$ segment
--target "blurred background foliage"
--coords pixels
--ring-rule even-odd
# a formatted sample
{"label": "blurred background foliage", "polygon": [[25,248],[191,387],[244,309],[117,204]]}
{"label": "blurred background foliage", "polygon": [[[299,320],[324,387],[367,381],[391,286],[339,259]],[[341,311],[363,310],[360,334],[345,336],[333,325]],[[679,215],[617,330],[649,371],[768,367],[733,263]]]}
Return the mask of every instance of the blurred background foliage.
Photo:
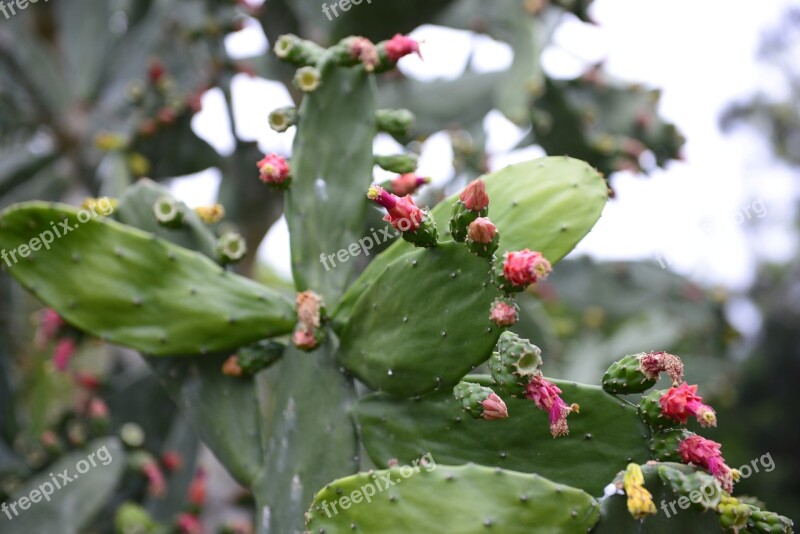
{"label": "blurred background foliage", "polygon": [[[143,176],[162,183],[212,167],[223,174],[218,198],[226,210],[226,223],[244,235],[252,252],[238,268],[283,289],[286,283],[256,261],[257,246],[282,213],[281,197],[258,183],[255,163],[261,154],[256,143],[236,137],[234,151],[222,155],[196,134],[191,125],[206,91],[216,88],[223,93],[235,137],[231,82],[238,73],[281,82],[296,101],[299,97],[291,83],[293,72],[268,53],[234,61],[226,51],[225,38],[256,20],[271,44],[281,34],[292,32],[326,45],[353,33],[378,41],[429,24],[475,32],[509,44],[515,57],[506,71],[480,72],[468,68],[455,80],[420,81],[392,72],[378,78],[380,106],[411,109],[418,118],[411,136],[396,140],[414,151],[432,134],[446,131],[453,147],[453,182],[422,191],[423,202],[434,204],[448,187],[459,186],[487,171],[485,116],[495,109],[528,132],[517,147],[537,145],[550,155],[565,154],[584,159],[604,173],[613,191],[614,172],[627,169],[644,174],[677,158],[683,139],[674,126],[657,116],[659,91],[609,77],[599,63],[573,79],[552,79],[542,67],[541,56],[562,20],[574,17],[590,25],[589,0],[447,0],[379,1],[328,21],[317,0],[268,0],[260,6],[224,0],[88,0],[40,3],[0,24],[0,208],[28,199],[80,203],[85,196],[116,196]],[[688,375],[720,410],[721,428],[716,431],[733,466],[771,452],[777,466],[776,476],[743,482],[777,511],[798,519],[800,498],[800,426],[790,423],[789,407],[798,404],[796,383],[800,372],[800,259],[788,265],[765,265],[748,296],[761,310],[765,321],[757,338],[743,339],[725,317],[726,292],[723,288],[702,287],[654,262],[602,262],[576,258],[562,263],[547,283],[519,298],[523,317],[514,330],[542,346],[551,374],[595,384],[607,366],[623,355],[656,348],[684,356]],[[111,532],[121,503],[137,503],[162,522],[178,526],[184,513],[206,509],[205,519],[212,528],[247,529],[225,523],[245,517],[236,505],[250,502],[237,493],[224,496],[232,505],[221,512],[205,501],[203,465],[198,460],[199,441],[140,357],[67,329],[61,334],[77,342],[78,354],[63,373],[53,367],[54,340],[36,343],[43,326],[41,308],[3,273],[0,281],[0,501],[74,449],[99,438],[114,444],[124,466],[109,480],[91,481],[74,490],[87,505],[66,513],[76,532]],[[800,79],[797,66],[800,11],[795,11],[764,41],[763,61],[774,63],[789,79],[793,89],[787,100],[775,101],[761,95],[732,105],[720,122],[724,128],[747,126],[763,130],[787,165],[800,165]],[[154,462],[166,479],[166,493],[158,494],[148,462]]]}

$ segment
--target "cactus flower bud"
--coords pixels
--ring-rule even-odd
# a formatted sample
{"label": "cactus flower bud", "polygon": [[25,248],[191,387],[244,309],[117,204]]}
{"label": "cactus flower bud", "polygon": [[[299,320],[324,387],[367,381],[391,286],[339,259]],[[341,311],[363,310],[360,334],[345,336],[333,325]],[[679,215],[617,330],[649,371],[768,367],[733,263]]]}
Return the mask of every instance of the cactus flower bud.
{"label": "cactus flower bud", "polygon": [[468,226],[466,243],[470,251],[482,257],[491,258],[497,249],[499,242],[499,237],[496,226],[492,223],[490,219],[485,217],[478,217]]}
{"label": "cactus flower bud", "polygon": [[716,415],[714,409],[702,402],[702,398],[696,395],[697,385],[688,385],[685,381],[679,386],[670,388],[660,399],[660,405],[663,416],[685,424],[690,416],[694,416],[703,427],[716,426]]}
{"label": "cactus flower bud", "polygon": [[502,399],[493,392],[491,388],[485,387],[473,382],[462,381],[454,387],[453,394],[456,399],[461,402],[463,410],[476,419],[494,420],[508,418],[508,411],[506,405]]}
{"label": "cactus flower bud", "polygon": [[632,517],[637,520],[656,513],[655,503],[653,503],[652,494],[644,487],[644,477],[641,468],[638,464],[632,463],[627,466],[623,481],[624,490],[627,496],[627,508]]}
{"label": "cactus flower bud", "polygon": [[403,36],[402,34],[396,34],[393,38],[385,42],[384,45],[385,51],[387,56],[391,61],[396,62],[403,57],[410,54],[415,53],[421,58],[422,58],[419,46],[419,42],[407,36]]}
{"label": "cactus flower bud", "polygon": [[303,92],[308,93],[315,91],[321,85],[321,73],[317,68],[310,66],[302,67],[296,71],[293,81],[294,85]]}
{"label": "cactus flower bud", "polygon": [[177,529],[180,534],[203,534],[203,527],[199,519],[195,516],[185,512],[178,515],[176,522]]}
{"label": "cactus flower bud", "polygon": [[711,475],[715,477],[723,490],[729,493],[733,492],[733,470],[727,466],[721,454],[721,444],[694,434],[692,434],[680,442],[678,450],[683,462],[696,465],[708,471]]}
{"label": "cactus flower bud", "polygon": [[216,246],[216,250],[219,261],[224,264],[233,263],[240,261],[244,257],[247,252],[247,246],[243,237],[235,232],[227,232],[218,239]]}
{"label": "cactus flower bud", "polygon": [[224,218],[225,212],[224,207],[220,204],[213,204],[215,205],[196,207],[194,210],[203,223],[212,224],[220,222]]}
{"label": "cactus flower bud", "polygon": [[207,474],[203,468],[198,468],[188,488],[187,495],[189,504],[196,509],[200,508],[204,505],[206,498],[207,483],[206,480]]}
{"label": "cactus flower bud", "polygon": [[290,172],[290,168],[286,160],[282,157],[276,154],[271,154],[266,156],[261,160],[257,164],[260,173],[259,177],[262,182],[281,188],[286,188],[289,184],[291,179]]}
{"label": "cactus flower bud", "polygon": [[306,351],[311,351],[318,347],[320,342],[315,332],[300,326],[293,334],[292,341],[296,348]]}
{"label": "cactus flower bud", "polygon": [[181,227],[183,221],[184,213],[182,205],[174,199],[168,196],[162,196],[153,204],[153,210],[156,220],[160,225],[173,228]]}
{"label": "cactus flower bud", "polygon": [[71,359],[76,351],[76,344],[74,340],[70,338],[63,338],[58,341],[55,349],[53,359],[56,368],[60,371],[65,371]]}
{"label": "cactus flower bud", "polygon": [[560,395],[562,392],[556,385],[546,380],[541,374],[536,374],[526,388],[526,397],[534,402],[538,408],[549,413],[550,432],[554,438],[560,436],[569,434],[569,430],[567,422],[567,417],[570,413],[579,411],[579,406],[575,404],[569,406],[561,399]]}
{"label": "cactus flower bud", "polygon": [[420,186],[430,183],[431,179],[428,177],[421,177],[412,172],[403,174],[392,180],[390,186],[393,193],[402,197],[408,195],[415,193]]}
{"label": "cactus flower bud", "polygon": [[500,327],[506,327],[514,325],[519,319],[519,310],[518,306],[514,300],[506,297],[499,297],[493,302],[490,314],[490,320]]}
{"label": "cactus flower bud", "polygon": [[418,246],[428,247],[435,246],[437,239],[437,232],[435,224],[425,211],[416,206],[411,196],[407,195],[400,197],[394,195],[377,185],[372,185],[368,191],[368,198],[386,209],[388,213],[383,220],[389,222],[394,228],[402,233],[404,239]]}
{"label": "cactus flower bud", "polygon": [[169,450],[164,452],[161,457],[161,464],[166,471],[173,472],[180,470],[183,466],[183,460],[182,455],[178,452],[173,450]]}
{"label": "cactus flower bud", "polygon": [[508,252],[504,254],[502,265],[498,265],[496,274],[497,284],[500,289],[507,292],[515,292],[524,290],[529,284],[535,284],[539,281],[545,279],[552,269],[550,262],[539,252],[526,249],[520,251]]}
{"label": "cactus flower bud", "polygon": [[487,208],[489,204],[489,198],[485,188],[485,182],[480,179],[470,182],[461,194],[459,198],[466,208],[471,211],[481,212]]}
{"label": "cactus flower bud", "polygon": [[226,376],[235,377],[239,377],[243,375],[243,371],[238,362],[238,356],[235,354],[227,358],[223,364],[222,369],[222,373]]}
{"label": "cactus flower bud", "polygon": [[368,39],[363,37],[354,37],[349,39],[347,43],[348,51],[352,59],[357,60],[363,64],[366,71],[370,72],[374,71],[376,66],[381,62],[377,48],[374,43]]}

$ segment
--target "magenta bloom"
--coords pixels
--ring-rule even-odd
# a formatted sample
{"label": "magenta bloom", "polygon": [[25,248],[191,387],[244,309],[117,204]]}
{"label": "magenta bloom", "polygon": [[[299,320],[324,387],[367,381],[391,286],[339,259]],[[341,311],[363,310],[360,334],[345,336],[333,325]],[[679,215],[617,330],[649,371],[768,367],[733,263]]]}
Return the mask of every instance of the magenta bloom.
{"label": "magenta bloom", "polygon": [[416,53],[421,58],[419,43],[415,40],[407,36],[403,36],[402,34],[396,34],[393,38],[386,42],[385,47],[387,56],[394,62],[411,53]]}
{"label": "magenta bloom", "polygon": [[288,178],[290,174],[290,169],[286,159],[276,154],[266,155],[262,160],[257,163],[260,174],[259,179],[265,183],[279,185],[283,184]]}
{"label": "magenta bloom", "polygon": [[716,478],[723,490],[731,493],[733,489],[733,477],[732,470],[726,465],[721,453],[721,444],[697,435],[693,435],[681,441],[678,451],[681,457],[684,462],[696,465],[706,470]]}
{"label": "magenta bloom", "polygon": [[508,412],[507,407],[503,400],[493,392],[482,402],[483,412],[482,417],[486,420],[490,420],[503,419],[508,417]]}
{"label": "magenta bloom", "polygon": [[670,388],[660,399],[660,403],[663,416],[685,424],[690,416],[695,417],[700,424],[705,427],[712,426],[716,426],[716,415],[714,410],[709,406],[702,403],[702,398],[696,395],[697,385],[688,385],[685,381],[679,386]]}
{"label": "magenta bloom", "polygon": [[57,343],[54,354],[54,364],[59,371],[65,371],[72,357],[76,351],[76,343],[70,338],[62,338]]}
{"label": "magenta bloom", "polygon": [[567,435],[569,432],[567,421],[567,416],[573,411],[577,412],[579,407],[575,404],[569,406],[561,399],[560,394],[563,392],[558,387],[545,379],[541,374],[536,374],[527,386],[526,391],[526,398],[533,400],[536,406],[540,409],[549,413],[549,420],[551,433],[554,438],[563,435]]}
{"label": "magenta bloom", "polygon": [[415,193],[418,188],[425,184],[430,183],[430,178],[417,176],[415,173],[407,173],[399,176],[391,181],[391,188],[394,194],[401,196],[409,195]]}
{"label": "magenta bloom", "polygon": [[388,213],[383,220],[390,222],[393,227],[401,232],[416,231],[420,226],[425,217],[424,212],[414,204],[413,199],[408,195],[401,197],[396,196],[390,193],[380,186],[371,186],[368,192],[368,198],[372,200],[386,209]]}
{"label": "magenta bloom", "polygon": [[489,202],[489,198],[485,188],[485,184],[483,180],[480,179],[470,182],[461,194],[460,199],[468,210],[475,211],[481,211],[488,207]]}
{"label": "magenta bloom", "polygon": [[504,276],[514,285],[524,287],[531,284],[534,284],[547,277],[552,268],[548,260],[544,258],[540,252],[525,249],[520,251],[506,253],[504,258],[503,271]]}

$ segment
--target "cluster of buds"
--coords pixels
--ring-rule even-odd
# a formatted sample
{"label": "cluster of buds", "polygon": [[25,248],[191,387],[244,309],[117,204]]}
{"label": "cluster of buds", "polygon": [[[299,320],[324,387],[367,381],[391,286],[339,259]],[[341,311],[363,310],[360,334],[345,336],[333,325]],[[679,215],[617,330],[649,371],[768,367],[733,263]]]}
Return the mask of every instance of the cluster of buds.
{"label": "cluster of buds", "polygon": [[545,279],[552,270],[551,264],[539,251],[525,250],[506,252],[503,257],[503,261],[494,269],[498,288],[507,293],[523,291],[529,286]]}
{"label": "cluster of buds", "polygon": [[702,402],[702,397],[696,395],[698,387],[684,382],[678,386],[674,386],[666,391],[657,390],[641,398],[639,409],[640,416],[648,424],[656,428],[673,426],[675,422],[686,424],[689,418],[694,418],[704,427],[716,426],[717,421],[715,412],[712,407]]}
{"label": "cluster of buds", "polygon": [[485,387],[473,382],[461,381],[455,387],[453,391],[454,396],[462,405],[463,410],[472,417],[476,419],[494,420],[508,418],[508,412],[507,407],[504,402],[491,388]]}
{"label": "cluster of buds", "polygon": [[417,246],[426,247],[432,247],[436,245],[438,237],[438,233],[433,219],[428,212],[416,206],[410,195],[399,197],[387,191],[382,186],[374,185],[369,188],[367,197],[374,202],[387,210],[387,214],[383,220],[389,222],[402,236],[407,241]]}
{"label": "cluster of buds", "polygon": [[271,154],[266,156],[257,163],[259,171],[259,177],[261,181],[274,187],[280,189],[285,189],[290,185],[291,179],[290,168],[288,163],[285,158],[276,154]]}
{"label": "cluster of buds", "polygon": [[316,349],[324,339],[324,330],[322,327],[322,322],[323,306],[322,297],[312,291],[308,290],[297,294],[296,300],[298,320],[298,324],[295,329],[292,339],[295,346],[301,350],[310,351]]}

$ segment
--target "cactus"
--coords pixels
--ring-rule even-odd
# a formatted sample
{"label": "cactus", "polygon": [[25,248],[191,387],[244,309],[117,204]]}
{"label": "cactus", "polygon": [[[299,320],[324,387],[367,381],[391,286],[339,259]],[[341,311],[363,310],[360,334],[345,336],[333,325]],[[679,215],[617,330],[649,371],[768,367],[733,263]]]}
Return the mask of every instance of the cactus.
{"label": "cactus", "polygon": [[[678,382],[678,365],[661,352],[627,358],[609,371],[606,388],[544,378],[548,357],[529,341],[504,330],[519,318],[514,297],[534,289],[595,224],[609,195],[604,177],[586,163],[561,155],[520,163],[481,177],[434,207],[418,204],[403,187],[423,185],[415,176],[391,184],[393,192],[371,182],[375,161],[399,173],[413,174],[415,158],[405,154],[387,159],[373,155],[373,139],[380,130],[407,136],[413,122],[407,111],[379,109],[374,74],[392,69],[403,56],[420,52],[415,40],[399,35],[375,44],[363,37],[348,37],[327,48],[290,34],[274,40],[276,56],[297,68],[293,81],[303,94],[300,107],[273,112],[271,123],[278,132],[297,126],[291,158],[269,153],[251,167],[253,181],[269,193],[284,198],[290,237],[295,300],[232,272],[230,264],[256,245],[218,225],[221,211],[193,212],[148,181],[138,184],[122,194],[115,219],[88,218],[71,206],[27,201],[0,213],[0,244],[7,251],[26,251],[8,270],[26,289],[57,311],[69,325],[103,340],[140,350],[197,433],[238,481],[252,489],[259,532],[319,531],[454,532],[602,531],[653,520],[650,436],[662,427],[676,429],[692,416],[708,427],[715,414],[686,382],[644,398],[642,408],[611,394],[644,393],[662,370]],[[714,479],[730,494],[736,473],[724,464],[718,444],[684,432],[657,443],[694,467],[658,470],[662,485],[676,492],[692,491],[701,479]],[[154,494],[168,491],[152,453],[139,449],[131,454],[131,466],[148,479]],[[621,469],[627,516],[612,515],[617,498],[608,499],[606,518],[595,499]],[[392,476],[396,482],[368,505],[342,506],[342,498]],[[374,258],[361,273],[353,256],[365,255],[379,242],[378,233],[400,238]],[[515,88],[502,92],[507,114],[528,106],[528,99]],[[58,224],[72,229],[44,249],[28,246]],[[518,62],[512,71],[517,84],[544,80],[540,72]],[[120,432],[129,447],[140,448],[149,439],[141,428],[127,426]],[[385,225],[364,235],[373,201],[386,210]],[[121,511],[117,522],[137,521],[150,528],[150,517],[129,506]],[[175,518],[179,530],[197,527],[196,508]],[[531,27],[520,23],[518,39],[531,42]],[[471,373],[488,361],[491,377]],[[358,472],[372,463],[388,471]],[[413,477],[395,463],[412,463]],[[330,515],[326,507],[336,500],[341,508]],[[764,512],[758,524],[778,521]]]}

